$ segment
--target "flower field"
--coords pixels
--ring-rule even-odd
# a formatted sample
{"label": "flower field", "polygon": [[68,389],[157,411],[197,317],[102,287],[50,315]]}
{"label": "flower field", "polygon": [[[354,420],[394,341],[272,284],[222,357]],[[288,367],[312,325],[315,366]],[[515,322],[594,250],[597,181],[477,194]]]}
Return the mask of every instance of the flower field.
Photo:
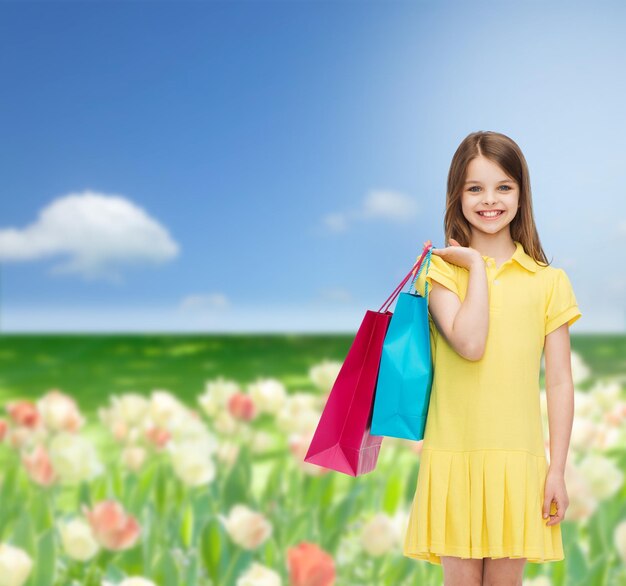
{"label": "flower field", "polygon": [[[422,442],[384,438],[376,470],[357,479],[302,462],[330,390],[352,340],[349,336],[2,336],[0,342],[0,586],[340,586],[441,584],[441,568],[402,556],[402,542],[416,483]],[[526,565],[524,586],[626,585],[626,388],[626,336],[572,335],[572,353],[576,412],[565,479],[570,503],[563,525],[565,561]],[[546,397],[542,387],[541,400],[547,450],[548,440]]]}

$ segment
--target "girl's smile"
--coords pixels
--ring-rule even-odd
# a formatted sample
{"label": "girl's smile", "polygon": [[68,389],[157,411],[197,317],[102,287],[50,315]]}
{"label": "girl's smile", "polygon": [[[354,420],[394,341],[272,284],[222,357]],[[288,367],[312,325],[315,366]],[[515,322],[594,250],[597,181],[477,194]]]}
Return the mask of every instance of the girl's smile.
{"label": "girl's smile", "polygon": [[492,221],[497,220],[500,216],[504,214],[504,210],[490,210],[486,211],[478,211],[477,213],[483,220],[488,221]]}

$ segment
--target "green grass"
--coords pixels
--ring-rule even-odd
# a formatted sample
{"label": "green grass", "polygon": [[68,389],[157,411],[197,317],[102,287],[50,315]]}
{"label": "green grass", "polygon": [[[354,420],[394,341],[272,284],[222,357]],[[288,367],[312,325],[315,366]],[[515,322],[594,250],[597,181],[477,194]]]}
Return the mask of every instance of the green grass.
{"label": "green grass", "polygon": [[126,392],[148,393],[154,389],[167,389],[184,401],[191,402],[203,390],[205,381],[220,376],[233,379],[244,385],[261,377],[280,378],[289,390],[311,390],[313,385],[307,375],[311,366],[324,358],[343,361],[354,336],[239,335],[7,335],[0,336],[0,402],[16,398],[37,398],[52,388],[59,388],[79,401],[80,408],[88,414],[107,402],[109,394]]}

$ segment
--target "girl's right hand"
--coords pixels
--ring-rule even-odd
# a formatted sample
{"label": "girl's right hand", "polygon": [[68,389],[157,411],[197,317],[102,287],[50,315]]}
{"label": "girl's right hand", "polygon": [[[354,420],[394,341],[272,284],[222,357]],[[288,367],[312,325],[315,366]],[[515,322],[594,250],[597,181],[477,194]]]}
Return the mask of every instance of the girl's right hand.
{"label": "girl's right hand", "polygon": [[484,263],[482,256],[479,251],[473,248],[461,246],[454,238],[449,238],[451,245],[444,248],[432,248],[432,254],[436,254],[442,258],[447,262],[451,263],[469,270],[475,263]]}

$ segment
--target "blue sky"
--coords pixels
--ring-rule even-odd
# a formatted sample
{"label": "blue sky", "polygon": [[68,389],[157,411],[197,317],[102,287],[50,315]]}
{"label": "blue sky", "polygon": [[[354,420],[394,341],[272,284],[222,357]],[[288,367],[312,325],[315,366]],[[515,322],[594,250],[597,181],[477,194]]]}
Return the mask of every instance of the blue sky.
{"label": "blue sky", "polygon": [[366,309],[377,309],[409,269],[426,238],[443,247],[443,216],[448,165],[459,142],[473,130],[495,130],[511,136],[522,148],[530,166],[535,216],[546,255],[570,275],[583,316],[571,331],[625,331],[626,319],[626,195],[622,178],[626,156],[624,104],[626,58],[625,7],[616,3],[264,2],[3,2],[0,6],[1,103],[0,326],[1,331],[355,331]]}

